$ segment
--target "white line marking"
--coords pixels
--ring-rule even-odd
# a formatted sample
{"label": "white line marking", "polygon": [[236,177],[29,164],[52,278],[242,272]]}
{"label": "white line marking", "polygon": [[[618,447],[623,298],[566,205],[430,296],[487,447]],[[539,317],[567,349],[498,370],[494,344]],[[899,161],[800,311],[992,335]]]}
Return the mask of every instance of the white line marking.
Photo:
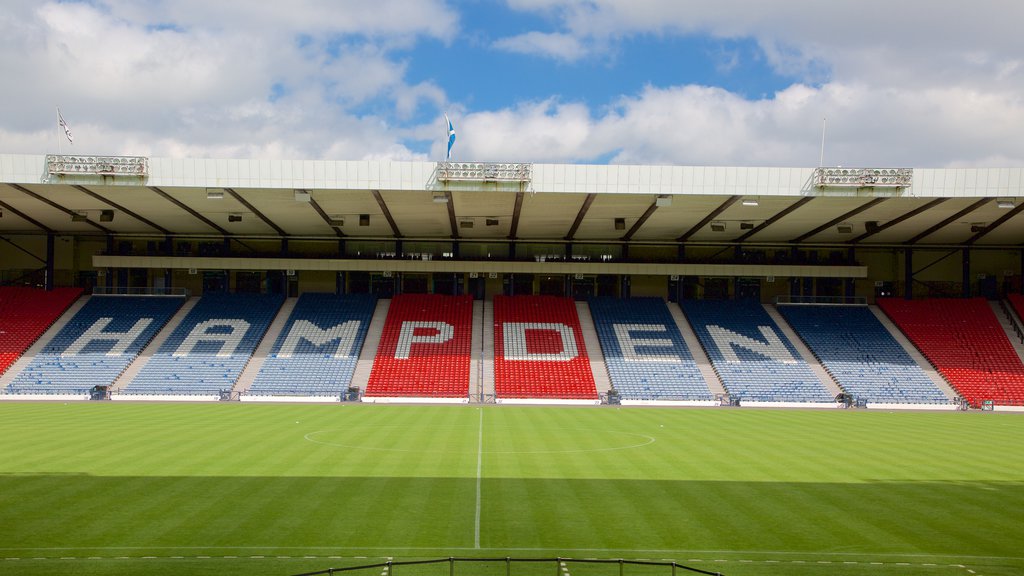
{"label": "white line marking", "polygon": [[484,411],[481,407],[479,410],[478,447],[476,475],[476,492],[475,513],[474,536],[474,549],[480,549],[481,515],[481,492],[482,482],[483,426],[483,415]]}

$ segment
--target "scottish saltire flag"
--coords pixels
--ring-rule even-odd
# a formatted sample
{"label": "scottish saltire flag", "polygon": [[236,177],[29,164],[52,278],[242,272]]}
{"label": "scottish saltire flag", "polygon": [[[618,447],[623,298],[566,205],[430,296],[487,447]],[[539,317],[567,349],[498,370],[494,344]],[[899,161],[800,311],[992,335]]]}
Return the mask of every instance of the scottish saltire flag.
{"label": "scottish saltire flag", "polygon": [[58,106],[57,110],[59,126],[63,129],[67,138],[70,143],[73,143],[73,137],[70,130],[69,126],[63,118],[60,112]]}
{"label": "scottish saltire flag", "polygon": [[447,153],[446,160],[450,160],[451,150],[456,139],[456,134],[452,124],[446,113],[445,118],[447,122],[448,126],[448,134]]}

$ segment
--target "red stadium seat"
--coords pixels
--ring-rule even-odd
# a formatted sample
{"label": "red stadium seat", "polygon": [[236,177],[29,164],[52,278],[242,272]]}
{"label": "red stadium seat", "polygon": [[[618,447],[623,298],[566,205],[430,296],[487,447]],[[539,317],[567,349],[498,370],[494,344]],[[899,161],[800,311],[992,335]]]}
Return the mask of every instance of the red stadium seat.
{"label": "red stadium seat", "polygon": [[[598,397],[574,301],[567,298],[547,296],[495,296],[494,301],[495,391],[498,398],[526,398],[592,400]],[[506,331],[510,337],[506,343]]]}
{"label": "red stadium seat", "polygon": [[[1024,405],[1024,365],[1009,341],[987,301],[982,298],[969,299],[936,299],[912,301],[897,299],[878,299],[878,305],[894,322],[958,392],[975,407],[989,399],[1000,405]],[[1012,295],[1011,302],[1018,306]]]}
{"label": "red stadium seat", "polygon": [[419,295],[397,295],[391,302],[370,376],[364,396],[375,397],[463,398],[469,396],[469,371],[471,354],[473,305],[471,296]]}
{"label": "red stadium seat", "polygon": [[49,327],[81,294],[81,288],[57,288],[51,291],[20,287],[0,287],[0,374],[4,373]]}

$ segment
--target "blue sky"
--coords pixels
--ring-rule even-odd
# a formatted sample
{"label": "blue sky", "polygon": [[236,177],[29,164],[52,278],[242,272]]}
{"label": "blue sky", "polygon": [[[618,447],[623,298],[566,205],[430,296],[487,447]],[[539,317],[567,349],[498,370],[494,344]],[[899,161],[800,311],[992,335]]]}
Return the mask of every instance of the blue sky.
{"label": "blue sky", "polygon": [[757,1],[749,0],[293,0],[285,4],[243,0],[104,0],[49,2],[10,0],[0,16],[0,68],[10,89],[0,92],[0,104],[12,113],[0,116],[0,153],[47,153],[57,147],[53,107],[59,104],[74,132],[76,152],[159,156],[435,160],[444,155],[446,111],[458,130],[455,160],[701,165],[802,166],[817,164],[823,119],[827,118],[826,164],[886,166],[1024,166],[1024,36],[1016,29],[1024,17],[1024,3],[1013,0],[911,0]]}

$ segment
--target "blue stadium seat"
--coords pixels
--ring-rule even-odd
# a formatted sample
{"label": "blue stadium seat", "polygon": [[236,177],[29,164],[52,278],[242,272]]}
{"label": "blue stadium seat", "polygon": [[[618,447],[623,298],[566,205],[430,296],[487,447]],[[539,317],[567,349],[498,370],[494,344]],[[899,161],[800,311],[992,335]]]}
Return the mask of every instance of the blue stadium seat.
{"label": "blue stadium seat", "polygon": [[283,295],[231,294],[206,294],[197,303],[148,362],[122,392],[129,394],[166,395],[218,395],[223,391],[231,389],[265,333],[284,300]]}
{"label": "blue stadium seat", "polygon": [[115,381],[181,306],[185,300],[180,297],[133,296],[93,296],[11,383],[6,390],[14,394],[86,394],[95,386],[109,386]]}
{"label": "blue stadium seat", "polygon": [[684,342],[665,303],[660,298],[639,298],[627,299],[597,298],[590,300],[589,304],[613,388],[626,400],[713,400],[713,396]]}
{"label": "blue stadium seat", "polygon": [[744,400],[771,402],[823,403],[835,401],[833,396],[802,359],[758,301],[703,301],[685,300],[682,307],[697,336],[700,340],[724,386],[731,396]]}
{"label": "blue stadium seat", "polygon": [[320,293],[306,293],[300,297],[286,324],[247,393],[258,396],[332,396],[337,398],[349,386],[376,304],[376,297],[371,295],[339,295]]}
{"label": "blue stadium seat", "polygon": [[949,401],[903,349],[866,306],[832,306],[780,305],[778,309],[828,371],[846,392],[857,398],[871,402],[886,403],[945,404]]}

